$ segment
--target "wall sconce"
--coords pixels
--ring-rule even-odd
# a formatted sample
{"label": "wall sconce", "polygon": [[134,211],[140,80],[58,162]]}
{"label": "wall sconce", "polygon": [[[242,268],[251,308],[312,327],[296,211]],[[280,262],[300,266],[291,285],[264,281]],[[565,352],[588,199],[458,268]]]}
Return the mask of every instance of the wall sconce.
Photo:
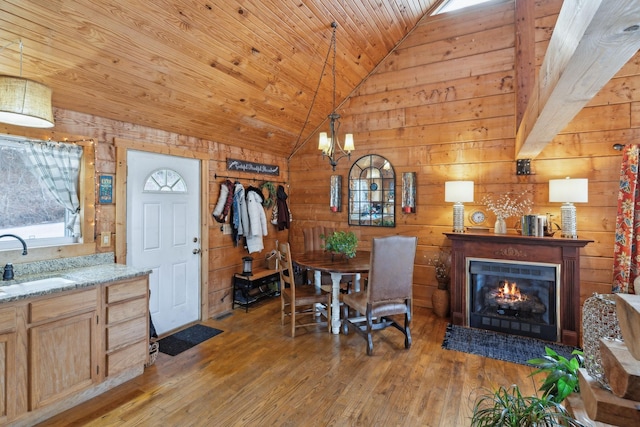
{"label": "wall sconce", "polygon": [[577,238],[577,222],[576,209],[573,202],[588,202],[588,179],[571,179],[568,177],[565,179],[557,179],[549,180],[549,202],[562,202],[561,213],[561,236],[565,238]]}
{"label": "wall sconce", "polygon": [[402,211],[405,213],[415,213],[416,205],[415,199],[416,199],[416,172],[406,172],[402,174]]}
{"label": "wall sconce", "polygon": [[474,199],[474,181],[447,181],[445,184],[445,202],[454,202],[453,209],[453,232],[458,233],[464,233],[464,209],[463,202],[472,202]]}
{"label": "wall sconce", "polygon": [[342,190],[342,175],[332,175],[330,179],[330,208],[332,212],[341,212],[342,210],[341,196]]}

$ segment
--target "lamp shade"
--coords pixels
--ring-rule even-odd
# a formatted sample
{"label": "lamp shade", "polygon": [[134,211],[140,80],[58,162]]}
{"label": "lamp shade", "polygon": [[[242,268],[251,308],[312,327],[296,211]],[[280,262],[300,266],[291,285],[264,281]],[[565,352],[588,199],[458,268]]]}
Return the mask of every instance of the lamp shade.
{"label": "lamp shade", "polygon": [[474,181],[446,181],[445,184],[445,202],[472,202],[474,199]]}
{"label": "lamp shade", "polygon": [[318,149],[324,152],[328,151],[329,144],[328,137],[326,132],[320,132],[319,135],[319,142]]}
{"label": "lamp shade", "polygon": [[555,179],[549,180],[549,202],[560,202],[564,203],[571,202],[569,203],[578,202],[588,202],[588,179],[571,179],[567,177],[566,179]]}
{"label": "lamp shade", "polygon": [[39,128],[48,128],[54,126],[51,98],[51,89],[44,84],[20,77],[4,75],[0,75],[0,122],[21,126]]}
{"label": "lamp shade", "polygon": [[345,134],[345,140],[343,149],[348,153],[355,150],[354,143],[353,134],[348,133],[350,134]]}

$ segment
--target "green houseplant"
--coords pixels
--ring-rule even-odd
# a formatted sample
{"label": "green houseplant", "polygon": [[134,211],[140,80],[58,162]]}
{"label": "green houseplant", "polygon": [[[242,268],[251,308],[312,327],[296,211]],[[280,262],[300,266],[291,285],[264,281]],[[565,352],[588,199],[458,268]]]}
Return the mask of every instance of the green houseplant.
{"label": "green houseplant", "polygon": [[573,392],[579,392],[579,386],[578,371],[584,364],[583,352],[580,350],[574,350],[571,354],[575,356],[570,359],[565,358],[550,348],[545,347],[545,356],[541,358],[531,359],[526,362],[539,368],[530,375],[531,376],[541,373],[548,374],[539,390],[543,392],[543,396],[549,398],[555,402],[560,403]]}
{"label": "green houseplant", "polygon": [[475,401],[471,423],[471,427],[536,427],[561,426],[584,427],[581,423],[573,418],[562,405],[545,396],[523,396],[517,385],[512,385],[508,388],[503,386],[493,391],[489,390],[484,394],[480,395]]}
{"label": "green houseplant", "polygon": [[578,376],[578,370],[583,364],[583,351],[574,349],[571,360],[562,356],[549,347],[545,347],[545,355],[540,358],[531,359],[526,362],[539,368],[529,375],[532,376],[541,373],[548,374],[539,390],[543,392],[542,396],[522,396],[517,384],[507,388],[502,386],[495,390],[489,390],[485,393],[478,396],[475,401],[471,423],[472,427],[497,426],[572,426],[579,427],[584,426],[568,413],[562,403],[569,394],[579,391]]}
{"label": "green houseplant", "polygon": [[357,238],[353,232],[335,231],[334,233],[328,236],[323,235],[319,236],[325,241],[324,249],[334,254],[341,254],[348,258],[352,258],[356,256]]}

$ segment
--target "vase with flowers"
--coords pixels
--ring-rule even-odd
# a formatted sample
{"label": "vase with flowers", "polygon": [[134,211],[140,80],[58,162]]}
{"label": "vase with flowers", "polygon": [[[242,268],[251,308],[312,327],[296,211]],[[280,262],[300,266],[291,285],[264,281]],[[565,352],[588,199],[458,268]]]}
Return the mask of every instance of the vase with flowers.
{"label": "vase with flowers", "polygon": [[531,200],[527,198],[528,196],[527,192],[524,192],[518,195],[515,195],[511,193],[504,193],[495,198],[494,195],[487,195],[482,199],[482,203],[487,206],[488,209],[496,215],[496,221],[494,229],[494,233],[499,234],[506,234],[507,230],[506,219],[515,216],[521,216],[529,212],[533,204]]}
{"label": "vase with flowers", "polygon": [[432,302],[433,312],[439,317],[447,317],[449,312],[450,302],[450,294],[449,290],[450,278],[450,270],[451,260],[450,253],[444,249],[440,249],[438,254],[433,258],[429,260],[429,264],[434,266],[435,272],[435,277],[438,283],[438,288],[432,293]]}

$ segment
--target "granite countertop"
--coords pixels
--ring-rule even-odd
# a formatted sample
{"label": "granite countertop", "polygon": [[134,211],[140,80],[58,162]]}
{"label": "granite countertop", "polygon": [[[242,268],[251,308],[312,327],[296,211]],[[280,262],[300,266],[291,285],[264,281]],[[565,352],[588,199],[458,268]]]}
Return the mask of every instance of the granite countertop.
{"label": "granite countertop", "polygon": [[120,264],[113,263],[113,253],[109,253],[31,263],[19,264],[14,265],[14,280],[0,281],[0,304],[23,299],[93,286],[101,284],[146,275],[151,271]]}

